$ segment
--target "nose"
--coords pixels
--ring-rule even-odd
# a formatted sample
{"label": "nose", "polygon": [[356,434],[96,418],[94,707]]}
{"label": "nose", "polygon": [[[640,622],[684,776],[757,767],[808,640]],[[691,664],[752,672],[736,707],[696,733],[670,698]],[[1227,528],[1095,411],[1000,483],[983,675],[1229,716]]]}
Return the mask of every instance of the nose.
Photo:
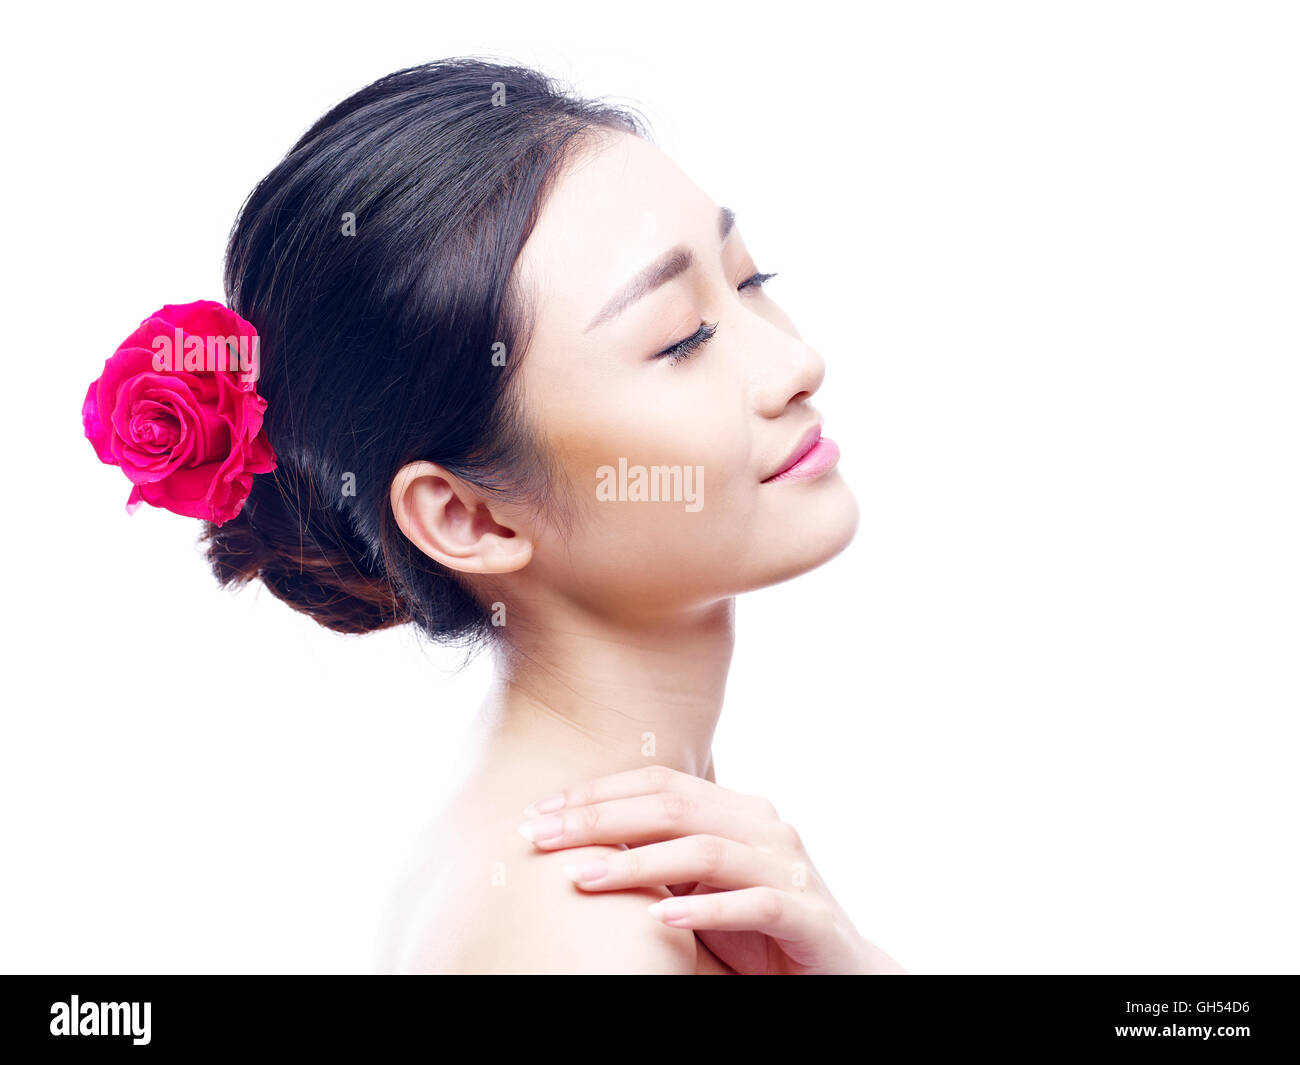
{"label": "nose", "polygon": [[799,338],[780,333],[780,340],[769,350],[767,358],[761,361],[761,378],[757,383],[757,410],[766,418],[778,418],[793,404],[809,399],[821,386],[825,373],[825,361],[817,351]]}

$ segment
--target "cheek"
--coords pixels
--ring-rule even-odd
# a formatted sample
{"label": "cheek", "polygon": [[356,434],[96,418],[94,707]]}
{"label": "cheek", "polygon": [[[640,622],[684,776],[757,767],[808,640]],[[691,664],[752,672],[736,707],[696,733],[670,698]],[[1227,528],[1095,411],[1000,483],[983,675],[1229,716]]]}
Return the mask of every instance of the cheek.
{"label": "cheek", "polygon": [[[568,481],[576,514],[573,536],[539,545],[537,562],[586,600],[610,602],[629,595],[641,606],[661,600],[667,605],[689,595],[725,590],[712,587],[733,573],[753,534],[758,484],[751,436],[740,404],[669,379],[620,397],[616,404],[596,389],[584,396],[585,404],[553,408],[547,434],[555,460]],[[674,368],[663,367],[665,379]]]}
{"label": "cheek", "polygon": [[[752,487],[756,469],[751,430],[735,386],[713,381],[703,372],[686,379],[687,363],[679,369],[665,364],[622,376],[592,381],[583,392],[570,387],[563,398],[549,404],[545,438],[577,501],[597,503],[598,470],[659,467],[693,472],[696,481],[703,475],[706,508],[711,497],[739,504],[738,489]],[[642,508],[648,521],[657,505],[649,503]],[[590,516],[597,521],[606,520],[599,509]]]}

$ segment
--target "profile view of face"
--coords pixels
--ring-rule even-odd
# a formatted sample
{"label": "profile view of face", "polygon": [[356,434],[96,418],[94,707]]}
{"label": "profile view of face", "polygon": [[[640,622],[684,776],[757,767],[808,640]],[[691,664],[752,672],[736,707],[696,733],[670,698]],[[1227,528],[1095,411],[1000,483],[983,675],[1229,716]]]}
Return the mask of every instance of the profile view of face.
{"label": "profile view of face", "polygon": [[[555,182],[515,268],[535,307],[532,340],[519,373],[523,408],[567,488],[574,512],[571,533],[538,525],[527,530],[535,542],[529,566],[510,577],[557,590],[603,616],[630,620],[674,613],[796,576],[833,557],[851,541],[858,524],[857,503],[835,464],[836,446],[823,440],[789,472],[777,477],[815,441],[821,418],[812,401],[824,377],[824,363],[761,284],[760,267],[741,238],[741,226],[656,147],[631,134],[604,132],[570,160]],[[636,498],[636,468],[677,468],[681,494],[653,502]],[[637,275],[664,264],[655,283]],[[659,354],[691,337],[690,343],[673,354]]]}

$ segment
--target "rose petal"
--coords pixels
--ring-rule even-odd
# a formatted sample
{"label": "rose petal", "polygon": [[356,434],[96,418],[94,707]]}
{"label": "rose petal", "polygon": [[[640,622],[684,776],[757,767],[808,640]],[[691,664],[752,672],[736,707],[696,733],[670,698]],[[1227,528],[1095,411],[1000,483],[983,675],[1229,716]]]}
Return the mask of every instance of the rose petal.
{"label": "rose petal", "polygon": [[[126,507],[132,513],[144,502],[182,514],[224,523],[240,511],[251,489],[253,475],[276,469],[275,454],[264,428],[265,401],[238,365],[238,349],[241,339],[247,352],[258,352],[256,328],[221,303],[198,301],[188,304],[167,304],[144,320],[107,361],[99,379],[90,384],[82,407],[83,431],[101,461],[118,465],[134,484]],[[154,341],[161,335],[174,345],[180,333],[181,349],[176,354],[183,361],[185,341],[198,336],[204,343],[202,369],[185,371],[181,360],[169,368],[154,368]],[[230,370],[207,369],[208,339],[226,338],[227,355],[235,348]]]}

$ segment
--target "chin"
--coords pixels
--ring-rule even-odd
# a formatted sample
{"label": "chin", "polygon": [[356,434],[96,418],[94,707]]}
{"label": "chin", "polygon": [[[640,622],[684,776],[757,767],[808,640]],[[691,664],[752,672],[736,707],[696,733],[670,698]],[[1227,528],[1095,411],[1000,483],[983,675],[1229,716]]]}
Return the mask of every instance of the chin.
{"label": "chin", "polygon": [[860,524],[860,512],[856,498],[848,484],[838,471],[834,471],[823,486],[824,494],[808,516],[819,524],[807,532],[810,559],[803,571],[815,568],[840,554],[854,540]]}
{"label": "chin", "polygon": [[746,584],[746,590],[777,584],[815,569],[840,554],[853,540],[859,527],[860,511],[854,494],[839,472],[835,471],[815,487],[815,494],[792,498],[787,509],[773,517],[773,531],[762,539],[769,546],[762,554],[762,576]]}
{"label": "chin", "polygon": [[822,561],[827,561],[842,552],[855,537],[860,523],[860,510],[855,496],[847,482],[837,470],[832,476],[838,483],[837,500],[839,508],[839,535],[834,548]]}

